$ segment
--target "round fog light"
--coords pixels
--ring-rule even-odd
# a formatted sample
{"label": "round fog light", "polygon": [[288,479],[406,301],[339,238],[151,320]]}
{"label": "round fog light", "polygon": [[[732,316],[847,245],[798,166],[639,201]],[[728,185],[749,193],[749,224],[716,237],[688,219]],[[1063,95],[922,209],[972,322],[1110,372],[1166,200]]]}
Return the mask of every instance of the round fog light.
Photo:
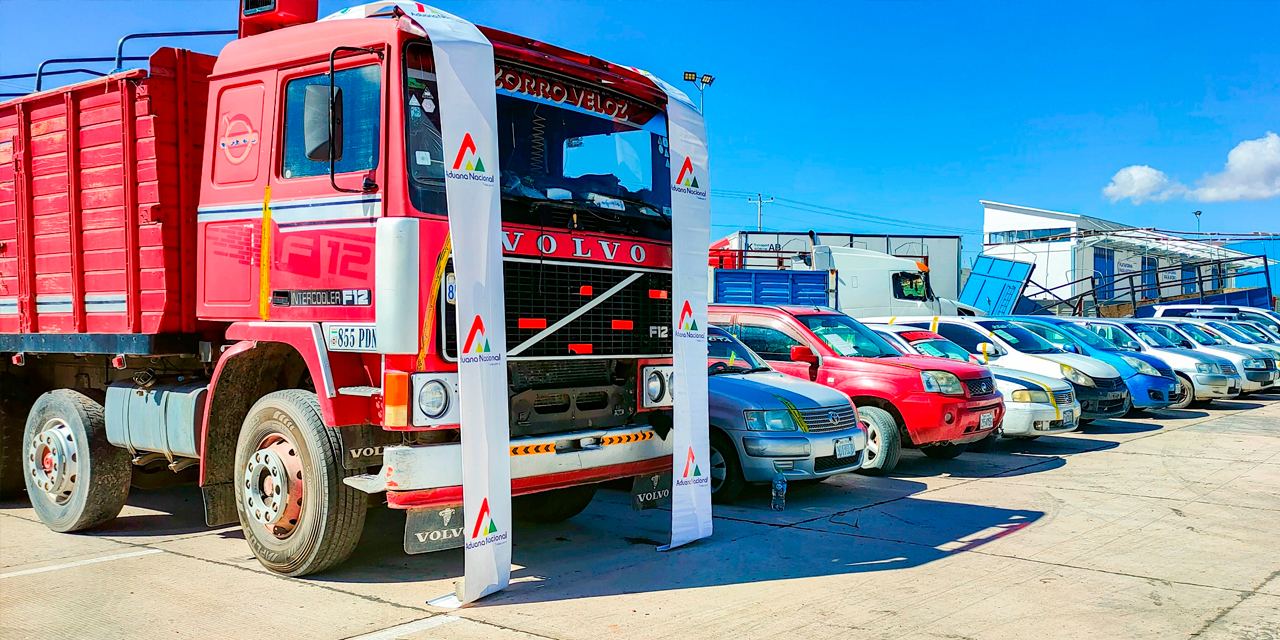
{"label": "round fog light", "polygon": [[951,412],[947,412],[944,417],[944,419],[947,424],[951,424],[954,420],[954,416]]}
{"label": "round fog light", "polygon": [[418,405],[420,409],[428,418],[435,419],[440,417],[448,410],[449,399],[447,389],[444,383],[438,380],[432,380],[421,386],[418,397]]}
{"label": "round fog light", "polygon": [[651,403],[659,402],[664,396],[666,391],[664,377],[661,372],[655,370],[650,373],[647,379],[646,386],[646,393],[648,398]]}

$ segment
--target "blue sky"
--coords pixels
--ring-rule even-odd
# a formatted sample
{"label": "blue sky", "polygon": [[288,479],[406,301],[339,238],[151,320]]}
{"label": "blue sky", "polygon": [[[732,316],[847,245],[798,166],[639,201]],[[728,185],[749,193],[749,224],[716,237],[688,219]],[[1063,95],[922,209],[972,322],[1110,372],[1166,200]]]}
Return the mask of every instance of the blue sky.
{"label": "blue sky", "polygon": [[[1193,210],[1202,210],[1205,231],[1280,231],[1280,137],[1266,135],[1280,130],[1280,41],[1266,25],[1280,24],[1280,3],[1246,2],[1220,3],[989,3],[465,2],[441,1],[435,5],[477,22],[648,70],[675,82],[687,68],[717,77],[705,98],[712,143],[711,185],[715,192],[757,192],[870,216],[817,215],[772,204],[765,207],[765,227],[782,230],[963,233],[967,256],[980,249],[981,198],[1086,214],[1143,226],[1194,231]],[[0,74],[31,71],[44,58],[112,54],[116,40],[126,32],[235,27],[235,1],[81,2],[0,0]],[[720,195],[713,200],[713,235],[755,226],[755,207],[742,196]],[[216,38],[185,41],[197,50],[217,51]],[[348,4],[321,0],[322,16]],[[129,50],[146,54],[146,43]]]}

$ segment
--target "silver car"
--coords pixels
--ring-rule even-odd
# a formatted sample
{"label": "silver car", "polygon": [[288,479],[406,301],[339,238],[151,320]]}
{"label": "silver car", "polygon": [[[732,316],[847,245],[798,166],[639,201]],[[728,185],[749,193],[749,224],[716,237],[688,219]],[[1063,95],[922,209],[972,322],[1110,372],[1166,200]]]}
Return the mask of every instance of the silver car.
{"label": "silver car", "polygon": [[1173,341],[1178,341],[1181,346],[1207,352],[1230,360],[1242,378],[1242,394],[1252,393],[1269,389],[1274,385],[1277,378],[1276,360],[1269,353],[1256,349],[1232,345],[1201,330],[1197,325],[1182,318],[1158,319],[1144,320],[1144,324],[1151,326]]}
{"label": "silver car", "polygon": [[780,475],[790,481],[819,479],[859,469],[866,444],[866,433],[849,398],[831,388],[776,372],[751,350],[723,329],[712,327],[708,330],[708,353],[711,484],[713,502],[732,503],[747,483],[771,481]]}

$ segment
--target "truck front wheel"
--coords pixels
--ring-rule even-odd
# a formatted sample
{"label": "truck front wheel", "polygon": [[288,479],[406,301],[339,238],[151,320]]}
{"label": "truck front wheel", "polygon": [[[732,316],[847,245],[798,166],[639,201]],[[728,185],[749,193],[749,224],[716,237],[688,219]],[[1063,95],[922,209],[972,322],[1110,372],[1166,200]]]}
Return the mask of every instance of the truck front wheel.
{"label": "truck front wheel", "polygon": [[867,443],[863,464],[859,472],[868,475],[886,475],[897,466],[901,451],[901,439],[896,421],[891,413],[877,407],[868,406],[857,409],[867,431]]}
{"label": "truck front wheel", "polygon": [[132,464],[128,451],[113,446],[107,441],[103,406],[82,393],[68,389],[59,389],[42,394],[31,409],[25,427],[22,450],[25,484],[34,510],[41,521],[56,532],[70,532],[92,528],[115,518],[124,506],[129,493]]}
{"label": "truck front wheel", "polygon": [[240,432],[236,453],[235,476],[236,505],[245,537],[258,560],[271,571],[290,576],[301,576],[324,571],[342,562],[352,553],[362,533],[368,501],[363,493],[342,483],[343,478],[355,472],[343,469],[340,434],[324,425],[316,394],[297,389],[273,392],[260,399],[251,409]]}
{"label": "truck front wheel", "polygon": [[581,513],[592,502],[598,485],[590,484],[570,487],[515,497],[512,501],[513,515],[515,519],[532,524],[553,524],[565,521]]}

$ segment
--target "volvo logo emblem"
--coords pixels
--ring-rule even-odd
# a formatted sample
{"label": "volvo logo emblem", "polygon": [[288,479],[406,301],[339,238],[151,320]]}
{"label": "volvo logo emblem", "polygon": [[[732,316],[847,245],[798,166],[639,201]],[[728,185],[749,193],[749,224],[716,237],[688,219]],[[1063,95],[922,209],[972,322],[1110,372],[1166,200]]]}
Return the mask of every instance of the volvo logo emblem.
{"label": "volvo logo emblem", "polygon": [[836,411],[830,411],[827,415],[828,421],[829,419],[830,424],[835,425],[839,424],[839,417]]}

